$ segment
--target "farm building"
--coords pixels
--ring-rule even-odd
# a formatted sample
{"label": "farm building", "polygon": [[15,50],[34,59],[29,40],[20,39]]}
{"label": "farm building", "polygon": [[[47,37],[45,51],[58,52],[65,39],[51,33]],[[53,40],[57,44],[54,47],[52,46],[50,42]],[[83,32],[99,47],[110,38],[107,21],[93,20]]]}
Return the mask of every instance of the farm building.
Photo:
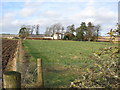
{"label": "farm building", "polygon": [[59,40],[64,38],[64,33],[54,33],[53,37],[47,37],[43,34],[35,35],[31,35],[28,37],[26,38],[29,39],[52,39],[50,40],[55,39],[55,40],[59,39]]}
{"label": "farm building", "polygon": [[45,37],[45,35],[43,34],[35,35],[34,33],[33,35],[29,35],[29,37],[33,37],[31,38],[36,37],[36,38],[39,37]]}
{"label": "farm building", "polygon": [[109,42],[110,40],[114,41],[118,42],[116,41],[120,41],[120,37],[116,37],[112,38],[109,36],[100,36],[99,38],[98,36],[98,41],[100,41]]}
{"label": "farm building", "polygon": [[2,38],[13,39],[14,38],[18,38],[19,36],[20,35],[12,34],[2,34],[0,35]]}
{"label": "farm building", "polygon": [[52,37],[47,37],[43,34],[38,34],[40,35],[28,35],[30,36],[25,39],[37,40],[52,40],[54,38]]}

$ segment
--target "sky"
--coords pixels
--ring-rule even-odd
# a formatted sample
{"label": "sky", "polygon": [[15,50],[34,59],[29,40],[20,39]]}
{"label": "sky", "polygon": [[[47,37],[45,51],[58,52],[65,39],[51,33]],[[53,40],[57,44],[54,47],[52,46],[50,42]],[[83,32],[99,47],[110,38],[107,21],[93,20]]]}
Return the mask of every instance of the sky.
{"label": "sky", "polygon": [[39,24],[40,25],[39,32],[41,34],[43,34],[48,26],[50,26],[56,23],[61,23],[65,28],[65,30],[67,26],[74,24],[76,28],[80,26],[81,22],[87,22],[85,23],[91,22],[95,25],[99,25],[98,24],[101,26],[101,30],[100,34],[103,36],[105,36],[107,32],[111,29],[115,29],[118,22],[118,1],[120,0],[65,0],[35,0],[3,0],[0,6],[0,11],[3,13],[0,13],[0,26],[1,30],[0,33],[7,33],[14,34],[18,34],[21,25],[35,25]]}

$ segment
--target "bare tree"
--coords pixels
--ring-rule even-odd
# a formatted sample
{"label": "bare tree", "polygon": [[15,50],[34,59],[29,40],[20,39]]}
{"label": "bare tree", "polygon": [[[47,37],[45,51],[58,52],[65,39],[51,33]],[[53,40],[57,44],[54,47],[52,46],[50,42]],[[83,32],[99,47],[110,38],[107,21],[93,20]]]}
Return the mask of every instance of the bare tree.
{"label": "bare tree", "polygon": [[[51,25],[49,29],[49,32],[53,33],[52,34],[53,37],[56,32],[58,35],[59,38],[59,35],[64,28],[60,23],[56,23],[56,24]],[[54,37],[53,38],[54,40]]]}
{"label": "bare tree", "polygon": [[64,28],[63,26],[61,30],[63,30],[61,32],[63,33],[64,32]]}
{"label": "bare tree", "polygon": [[50,28],[48,27],[47,27],[45,32],[45,36],[51,36],[52,33]]}
{"label": "bare tree", "polygon": [[34,24],[31,28],[31,34],[32,36],[34,29],[35,31],[35,26]]}
{"label": "bare tree", "polygon": [[95,32],[96,38],[98,41],[98,38],[100,34],[100,25],[96,25],[95,28]]}

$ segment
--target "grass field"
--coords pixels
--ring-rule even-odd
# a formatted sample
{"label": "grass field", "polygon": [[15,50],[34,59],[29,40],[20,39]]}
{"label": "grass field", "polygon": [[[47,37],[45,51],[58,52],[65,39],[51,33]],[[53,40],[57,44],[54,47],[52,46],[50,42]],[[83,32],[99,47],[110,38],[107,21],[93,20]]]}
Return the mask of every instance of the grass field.
{"label": "grass field", "polygon": [[47,41],[49,40],[25,40],[24,43],[24,45],[28,51],[28,52],[34,59],[41,58],[42,58],[43,62],[43,69],[44,83],[45,87],[69,87],[71,81],[73,81],[73,80],[81,77],[82,73],[84,73],[87,67],[88,68],[89,68],[94,65],[93,64],[94,60],[92,59],[93,55],[92,53],[100,48],[102,48],[106,47],[111,46],[111,44],[107,42],[89,42],[71,41],[67,41],[53,40]]}

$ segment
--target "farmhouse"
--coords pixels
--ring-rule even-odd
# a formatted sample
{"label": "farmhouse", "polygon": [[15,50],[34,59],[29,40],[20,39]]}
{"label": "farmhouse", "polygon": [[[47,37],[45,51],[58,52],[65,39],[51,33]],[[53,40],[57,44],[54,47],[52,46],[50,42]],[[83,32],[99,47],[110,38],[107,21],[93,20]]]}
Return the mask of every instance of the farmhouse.
{"label": "farmhouse", "polygon": [[56,32],[55,34],[54,32],[53,39],[59,39],[57,40],[62,39],[64,38],[64,33],[62,33]]}

